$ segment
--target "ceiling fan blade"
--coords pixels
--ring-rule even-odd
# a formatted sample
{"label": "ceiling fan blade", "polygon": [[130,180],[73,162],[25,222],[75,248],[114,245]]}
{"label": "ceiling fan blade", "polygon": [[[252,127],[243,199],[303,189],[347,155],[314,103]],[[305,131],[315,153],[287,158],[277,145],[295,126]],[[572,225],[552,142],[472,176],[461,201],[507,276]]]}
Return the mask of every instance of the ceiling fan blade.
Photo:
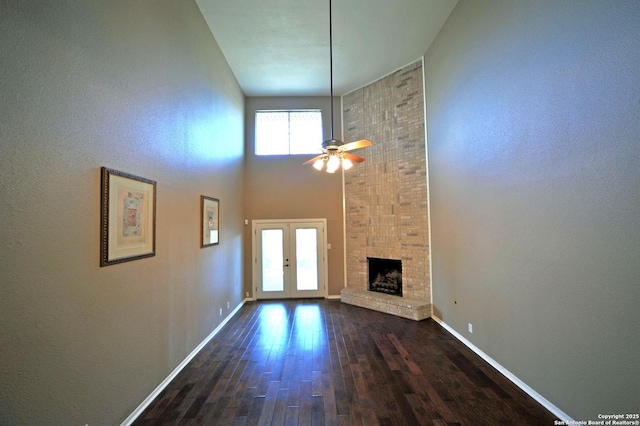
{"label": "ceiling fan blade", "polygon": [[321,154],[303,163],[303,165],[306,165],[314,163],[315,161],[323,158],[327,154]]}
{"label": "ceiling fan blade", "polygon": [[358,140],[360,141],[356,141],[344,144],[339,147],[339,151],[343,152],[366,147],[371,146],[373,145],[371,141],[367,140]]}
{"label": "ceiling fan blade", "polygon": [[365,158],[349,153],[345,153],[341,156],[343,156],[343,158],[348,159],[354,163],[360,163],[365,161]]}

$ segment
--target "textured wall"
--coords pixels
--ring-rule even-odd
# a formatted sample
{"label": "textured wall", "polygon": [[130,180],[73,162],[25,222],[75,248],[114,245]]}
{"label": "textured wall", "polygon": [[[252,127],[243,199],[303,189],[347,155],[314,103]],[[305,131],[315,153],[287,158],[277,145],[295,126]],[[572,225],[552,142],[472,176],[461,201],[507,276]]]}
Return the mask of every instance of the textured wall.
{"label": "textured wall", "polygon": [[[328,252],[328,295],[337,295],[344,286],[344,266],[342,200],[342,185],[340,173],[330,174],[318,171],[309,165],[301,165],[313,155],[279,156],[256,156],[254,147],[255,131],[255,111],[275,109],[323,109],[324,132],[325,138],[329,140],[330,130],[330,102],[328,97],[262,97],[246,99],[246,136],[245,187],[244,201],[245,217],[250,221],[256,219],[280,219],[327,218],[327,242],[333,246]],[[255,297],[255,291],[251,287],[252,274],[251,249],[251,225],[245,227],[244,263],[245,267],[245,290]],[[334,98],[336,114],[335,133],[339,135],[341,130],[338,119],[339,99]]]}
{"label": "textured wall", "polygon": [[347,257],[347,285],[359,289],[367,289],[367,257],[401,259],[403,263],[403,296],[430,302],[429,248],[425,137],[422,62],[418,61],[379,80],[344,96],[343,101],[345,142],[366,139],[373,141],[373,146],[354,152],[365,157],[366,161],[345,172],[346,243]]}
{"label": "textured wall", "polygon": [[[640,117],[640,1],[488,1],[460,1],[425,57],[431,213],[434,311],[436,315],[574,419],[597,419],[597,414],[638,412],[640,325]],[[473,323],[473,334],[467,333],[467,323]]]}
{"label": "textured wall", "polygon": [[[227,313],[242,301],[242,228],[243,96],[194,1],[99,2],[4,1],[0,3],[0,109],[0,361],[0,425],[105,425],[121,423],[151,392],[221,321],[219,307]],[[157,180],[157,255],[151,258],[99,268],[100,170],[101,165]],[[221,244],[201,250],[199,246],[199,198],[201,193],[221,199]]]}

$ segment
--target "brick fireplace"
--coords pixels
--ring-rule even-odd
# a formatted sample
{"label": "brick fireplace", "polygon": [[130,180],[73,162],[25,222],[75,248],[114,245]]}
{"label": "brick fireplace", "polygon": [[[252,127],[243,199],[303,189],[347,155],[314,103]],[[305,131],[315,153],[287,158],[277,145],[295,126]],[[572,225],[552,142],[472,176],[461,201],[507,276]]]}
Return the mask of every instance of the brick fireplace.
{"label": "brick fireplace", "polygon": [[[343,302],[419,320],[430,316],[430,291],[426,148],[425,143],[422,61],[417,61],[369,85],[343,96],[344,140],[349,141],[368,139],[375,145],[358,151],[367,160],[345,173],[346,254],[347,262],[347,287],[340,293]],[[402,297],[368,291],[368,258],[399,259],[402,263]]]}

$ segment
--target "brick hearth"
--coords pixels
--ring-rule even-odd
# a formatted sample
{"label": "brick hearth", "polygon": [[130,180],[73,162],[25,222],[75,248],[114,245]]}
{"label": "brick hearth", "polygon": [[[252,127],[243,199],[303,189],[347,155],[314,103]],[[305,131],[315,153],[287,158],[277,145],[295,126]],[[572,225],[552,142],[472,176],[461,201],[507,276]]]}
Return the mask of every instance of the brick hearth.
{"label": "brick hearth", "polygon": [[359,290],[347,287],[341,291],[341,301],[345,303],[414,320],[419,321],[430,317],[431,307],[430,303],[423,301],[373,292],[365,290]]}

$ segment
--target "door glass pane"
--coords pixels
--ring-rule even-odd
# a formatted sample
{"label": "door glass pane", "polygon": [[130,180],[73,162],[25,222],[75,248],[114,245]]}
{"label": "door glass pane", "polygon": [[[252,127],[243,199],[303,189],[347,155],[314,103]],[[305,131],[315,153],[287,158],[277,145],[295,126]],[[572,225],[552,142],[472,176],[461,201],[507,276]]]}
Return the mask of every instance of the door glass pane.
{"label": "door glass pane", "polygon": [[279,291],[283,291],[284,289],[283,234],[283,229],[268,229],[262,231],[262,292]]}
{"label": "door glass pane", "polygon": [[317,236],[317,228],[302,229],[298,228],[296,231],[296,252],[297,290],[318,290],[318,269]]}

